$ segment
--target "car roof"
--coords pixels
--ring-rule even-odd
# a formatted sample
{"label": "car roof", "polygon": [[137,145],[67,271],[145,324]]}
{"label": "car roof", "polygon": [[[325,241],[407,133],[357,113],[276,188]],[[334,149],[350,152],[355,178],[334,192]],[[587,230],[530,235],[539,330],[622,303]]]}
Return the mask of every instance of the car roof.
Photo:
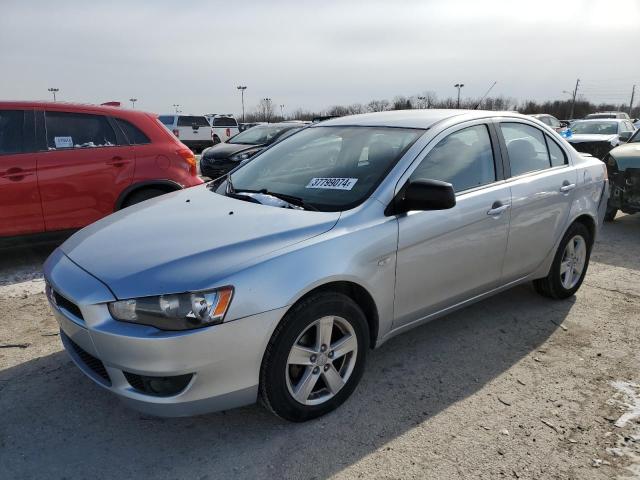
{"label": "car roof", "polygon": [[129,109],[118,106],[102,105],[83,103],[68,102],[56,101],[57,102],[49,101],[0,101],[0,107],[5,108],[40,108],[44,109],[51,108],[58,109],[81,110],[86,110],[110,112],[141,112],[143,111]]}
{"label": "car roof", "polygon": [[458,116],[460,121],[470,120],[491,117],[511,117],[531,120],[529,116],[517,113],[504,111],[468,110],[448,109],[419,109],[417,110],[404,110],[377,112],[339,117],[314,124],[310,127],[315,128],[321,126],[356,126],[389,127],[410,128],[427,129],[440,122]]}

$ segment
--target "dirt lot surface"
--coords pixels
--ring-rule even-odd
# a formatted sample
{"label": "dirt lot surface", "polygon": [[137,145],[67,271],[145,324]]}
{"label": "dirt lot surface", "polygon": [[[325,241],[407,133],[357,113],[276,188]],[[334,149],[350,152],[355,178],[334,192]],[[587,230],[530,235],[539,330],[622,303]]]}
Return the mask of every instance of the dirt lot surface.
{"label": "dirt lot surface", "polygon": [[606,225],[596,246],[585,283],[574,299],[558,302],[540,298],[529,286],[519,287],[396,338],[371,354],[364,378],[352,398],[335,413],[305,424],[289,424],[255,406],[193,418],[157,420],[124,408],[115,398],[83,376],[61,349],[56,324],[47,307],[39,268],[50,249],[0,252],[0,384],[0,477],[8,479],[36,478],[61,479],[143,478],[160,479],[295,478],[430,478],[434,479],[497,478],[585,479],[640,478],[640,216],[619,216],[615,223]]}

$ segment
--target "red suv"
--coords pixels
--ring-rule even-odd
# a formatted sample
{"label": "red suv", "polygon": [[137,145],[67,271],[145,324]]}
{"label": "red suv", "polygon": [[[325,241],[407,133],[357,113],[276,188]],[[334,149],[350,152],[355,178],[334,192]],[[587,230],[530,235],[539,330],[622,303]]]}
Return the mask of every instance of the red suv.
{"label": "red suv", "polygon": [[193,153],[164,127],[153,114],[113,107],[43,102],[0,102],[0,237],[13,237],[38,233],[62,232],[83,227],[117,210],[164,193],[200,184],[202,180],[197,176],[196,163]]}

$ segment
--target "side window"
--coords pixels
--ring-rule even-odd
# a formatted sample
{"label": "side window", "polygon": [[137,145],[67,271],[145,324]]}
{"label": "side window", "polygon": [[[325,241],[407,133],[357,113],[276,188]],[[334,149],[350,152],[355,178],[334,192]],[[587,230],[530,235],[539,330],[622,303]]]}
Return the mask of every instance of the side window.
{"label": "side window", "polygon": [[0,155],[20,153],[24,152],[24,111],[20,110],[0,110]]}
{"label": "side window", "polygon": [[149,138],[138,128],[129,122],[125,120],[119,118],[115,118],[115,120],[118,125],[122,130],[127,138],[130,144],[135,145],[140,145],[147,144],[151,143]]}
{"label": "side window", "polygon": [[552,167],[561,166],[567,164],[567,158],[564,152],[549,136],[545,136],[548,146],[550,159]]}
{"label": "side window", "polygon": [[49,150],[76,148],[86,148],[114,146],[117,144],[115,133],[106,118],[101,115],[85,114],[62,112],[47,111],[45,115],[45,121],[47,136],[47,146]]}
{"label": "side window", "polygon": [[487,126],[479,125],[460,130],[442,139],[427,155],[412,174],[410,178],[414,180],[419,179],[431,179],[444,181],[452,184],[456,192],[462,191],[494,182],[496,177],[493,151]]}
{"label": "side window", "polygon": [[545,169],[550,167],[550,163],[549,156],[543,134],[540,130],[531,126],[519,123],[508,123],[500,123],[500,127],[506,143],[511,169],[511,176],[516,176],[535,171]]}

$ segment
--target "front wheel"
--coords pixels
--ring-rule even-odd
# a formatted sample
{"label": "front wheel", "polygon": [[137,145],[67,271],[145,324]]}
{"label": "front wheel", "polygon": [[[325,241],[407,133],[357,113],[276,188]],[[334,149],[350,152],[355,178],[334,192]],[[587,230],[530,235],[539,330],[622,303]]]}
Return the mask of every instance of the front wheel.
{"label": "front wheel", "polygon": [[618,209],[613,207],[607,207],[604,217],[604,221],[610,222],[614,221],[615,218],[618,211]]}
{"label": "front wheel", "polygon": [[547,277],[534,281],[534,286],[539,294],[553,299],[564,299],[574,295],[581,285],[585,277],[589,262],[592,244],[591,236],[586,226],[581,223],[573,223],[565,234],[560,244],[549,273]]}
{"label": "front wheel", "polygon": [[357,304],[348,296],[335,292],[324,292],[311,296],[293,308],[285,317],[274,333],[267,347],[261,369],[260,395],[263,403],[275,414],[285,419],[298,422],[313,419],[334,410],[348,398],[356,387],[363,373],[369,342],[368,325],[364,314]]}

